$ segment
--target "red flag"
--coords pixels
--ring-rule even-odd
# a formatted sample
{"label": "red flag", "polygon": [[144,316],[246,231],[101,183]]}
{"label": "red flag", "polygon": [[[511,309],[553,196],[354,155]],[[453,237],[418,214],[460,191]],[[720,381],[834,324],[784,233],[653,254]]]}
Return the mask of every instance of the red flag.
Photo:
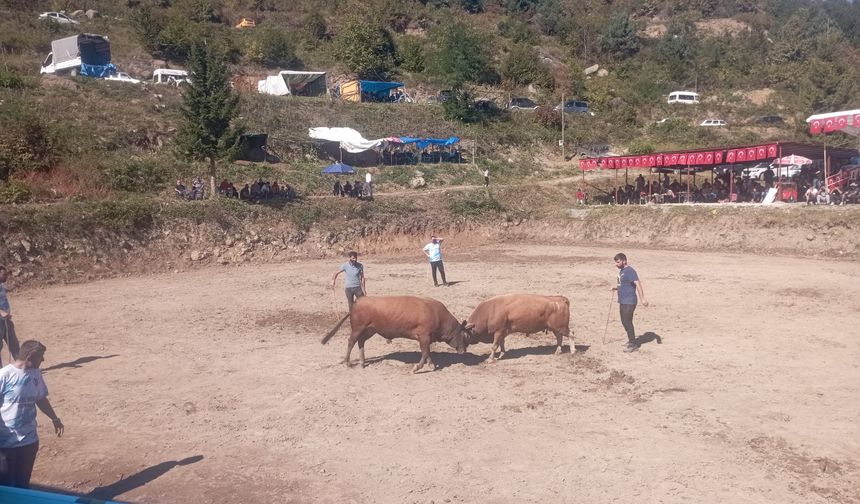
{"label": "red flag", "polygon": [[817,120],[813,120],[810,124],[809,130],[810,134],[815,135],[821,133],[823,128],[823,124],[821,120],[819,119],[815,119]]}
{"label": "red flag", "polygon": [[652,155],[650,155],[648,161],[648,165],[649,167],[653,167],[656,166],[657,161],[656,160],[656,156]]}
{"label": "red flag", "polygon": [[718,152],[714,152],[714,164],[718,164],[716,165],[722,164],[723,160],[723,151],[716,151]]}
{"label": "red flag", "polygon": [[584,170],[585,168],[585,160],[581,160],[583,159],[579,160],[579,166],[580,170]]}
{"label": "red flag", "polygon": [[704,163],[710,165],[714,164],[714,153],[712,152],[708,152],[710,153],[706,153]]}
{"label": "red flag", "polygon": [[629,165],[628,164],[627,158],[621,158],[621,168],[625,168]]}
{"label": "red flag", "polygon": [[732,150],[728,150],[726,157],[726,162],[730,164],[733,164],[736,160],[736,151]]}
{"label": "red flag", "polygon": [[669,165],[677,165],[679,156],[678,154],[672,154],[670,157],[670,161]]}
{"label": "red flag", "polygon": [[853,119],[852,126],[856,128],[860,128],[860,114],[857,114],[853,116]]}
{"label": "red flag", "polygon": [[678,156],[678,164],[682,165],[686,165],[687,163],[687,159],[688,155],[685,153],[683,153]]}
{"label": "red flag", "polygon": [[696,164],[699,165],[705,164],[706,156],[704,153],[698,153],[696,156]]}
{"label": "red flag", "polygon": [[836,122],[834,118],[829,118],[824,121],[823,132],[828,133],[836,130]]}
{"label": "red flag", "polygon": [[848,116],[842,116],[837,118],[836,125],[836,129],[844,129],[847,125],[848,120]]}
{"label": "red flag", "polygon": [[767,146],[767,157],[772,158],[773,158],[777,157],[778,153],[778,149],[777,145],[773,144]]}
{"label": "red flag", "polygon": [[738,149],[735,154],[735,159],[739,162],[745,162],[747,159],[747,154],[745,149]]}
{"label": "red flag", "polygon": [[751,148],[746,149],[746,157],[748,161],[751,161],[756,159],[756,157],[757,151],[755,147]]}
{"label": "red flag", "polygon": [[767,148],[764,146],[760,146],[756,148],[756,158],[757,160],[761,160],[767,158]]}

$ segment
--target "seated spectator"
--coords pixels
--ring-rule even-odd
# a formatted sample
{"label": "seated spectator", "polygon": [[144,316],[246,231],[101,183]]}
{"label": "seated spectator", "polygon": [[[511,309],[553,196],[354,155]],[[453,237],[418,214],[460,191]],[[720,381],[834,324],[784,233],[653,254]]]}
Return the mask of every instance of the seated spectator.
{"label": "seated spectator", "polygon": [[178,197],[183,198],[183,199],[187,197],[187,189],[186,187],[181,180],[177,180],[176,182],[175,189],[175,193]]}
{"label": "seated spectator", "polygon": [[293,201],[296,197],[295,189],[288,184],[285,184],[284,186],[283,193],[287,201]]}
{"label": "seated spectator", "polygon": [[581,189],[583,188],[578,188],[576,194],[577,205],[584,205],[585,203],[585,192]]}
{"label": "seated spectator", "polygon": [[243,188],[240,190],[239,195],[239,199],[243,201],[250,201],[251,197],[250,188],[249,189],[249,184],[245,184]]}
{"label": "seated spectator", "polygon": [[191,189],[192,195],[192,200],[204,200],[204,184],[199,176],[193,180]]}
{"label": "seated spectator", "polygon": [[348,180],[343,186],[343,191],[341,195],[344,196],[352,196],[352,191],[353,187]]}
{"label": "seated spectator", "polygon": [[225,194],[229,186],[229,182],[225,179],[223,179],[220,184],[219,187],[219,193],[221,194]]}
{"label": "seated spectator", "polygon": [[261,185],[259,181],[255,181],[250,187],[250,199],[255,202],[259,200],[261,195]]}
{"label": "seated spectator", "polygon": [[363,194],[363,184],[361,181],[357,180],[355,182],[354,180],[353,191],[353,196],[357,198],[361,198]]}
{"label": "seated spectator", "polygon": [[230,182],[225,193],[225,195],[229,198],[238,198],[238,192],[232,182]]}
{"label": "seated spectator", "polygon": [[830,203],[830,195],[825,187],[822,186],[818,191],[817,198],[817,203],[820,204],[825,204],[825,205]]}
{"label": "seated spectator", "polygon": [[332,191],[334,196],[341,196],[342,194],[343,189],[341,185],[339,178],[338,180],[336,180],[333,186],[333,190]]}
{"label": "seated spectator", "polygon": [[271,186],[271,191],[274,196],[276,196],[280,194],[281,189],[277,181],[274,181],[272,185]]}

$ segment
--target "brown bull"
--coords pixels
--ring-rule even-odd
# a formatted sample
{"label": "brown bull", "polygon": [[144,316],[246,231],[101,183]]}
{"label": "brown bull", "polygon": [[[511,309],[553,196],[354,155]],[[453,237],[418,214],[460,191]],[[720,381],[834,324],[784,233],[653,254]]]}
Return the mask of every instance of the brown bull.
{"label": "brown bull", "polygon": [[365,364],[364,343],[377,332],[386,339],[403,338],[418,340],[421,352],[421,358],[413,371],[417,372],[427,363],[430,367],[435,368],[430,356],[430,343],[444,341],[457,350],[461,354],[466,351],[468,337],[466,321],[459,323],[441,302],[429,298],[408,296],[386,297],[376,297],[367,296],[358,298],[351,311],[328,333],[322,338],[321,343],[325,344],[337,331],[347,318],[351,318],[351,329],[345,361],[346,365],[350,366],[350,355],[354,345],[358,343],[360,355],[360,363],[363,368]]}
{"label": "brown bull", "polygon": [[555,354],[561,353],[564,336],[573,337],[569,327],[569,300],[562,296],[547,296],[531,294],[507,294],[494,297],[479,304],[467,320],[468,324],[473,326],[470,332],[469,344],[480,342],[493,344],[489,360],[494,361],[496,350],[500,349],[499,359],[505,354],[505,337],[512,333],[535,333],[541,331],[551,331],[556,335],[558,345]]}

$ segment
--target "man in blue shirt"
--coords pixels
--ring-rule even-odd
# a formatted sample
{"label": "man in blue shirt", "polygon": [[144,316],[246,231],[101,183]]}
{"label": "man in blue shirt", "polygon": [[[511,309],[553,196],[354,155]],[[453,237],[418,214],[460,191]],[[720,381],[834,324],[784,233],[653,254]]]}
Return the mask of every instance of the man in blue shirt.
{"label": "man in blue shirt", "polygon": [[5,340],[13,361],[17,358],[19,350],[19,343],[16,336],[14,324],[12,321],[12,314],[5,284],[8,277],[8,269],[4,266],[0,264],[0,349],[1,351]]}
{"label": "man in blue shirt", "polygon": [[437,269],[441,275],[443,285],[448,286],[445,275],[444,267],[441,254],[441,242],[444,240],[435,236],[431,236],[431,242],[424,246],[423,251],[430,263],[434,286],[438,287],[439,285],[437,278]]}
{"label": "man in blue shirt", "polygon": [[337,277],[340,273],[345,273],[345,293],[347,298],[348,306],[350,313],[354,302],[357,298],[366,295],[366,286],[363,265],[357,261],[358,254],[354,251],[348,252],[349,261],[341,265],[340,269],[333,274],[332,279],[332,290],[335,286]]}
{"label": "man in blue shirt", "polygon": [[617,291],[621,322],[628,336],[628,342],[624,350],[626,352],[632,352],[638,350],[640,344],[636,342],[636,336],[633,323],[633,314],[640,299],[644,307],[649,305],[645,299],[642,284],[635,270],[631,267],[627,265],[627,259],[626,255],[622,253],[617,253],[614,258],[615,265],[619,269],[617,286],[612,288],[613,291]]}

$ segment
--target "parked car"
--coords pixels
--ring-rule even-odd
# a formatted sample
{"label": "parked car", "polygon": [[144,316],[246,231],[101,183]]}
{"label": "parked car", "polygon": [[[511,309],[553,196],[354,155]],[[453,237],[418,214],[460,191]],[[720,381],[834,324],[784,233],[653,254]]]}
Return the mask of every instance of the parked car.
{"label": "parked car", "polygon": [[706,119],[698,126],[707,127],[720,127],[727,126],[726,121],[719,119]]}
{"label": "parked car", "polygon": [[79,22],[75,20],[63,13],[59,12],[44,12],[37,17],[41,20],[46,20],[54,22],[61,24],[79,24]]}
{"label": "parked car", "polygon": [[773,172],[775,176],[786,176],[791,177],[796,175],[800,175],[802,168],[800,165],[792,165],[778,166],[766,163],[759,163],[751,167],[743,169],[742,174],[745,177],[753,179],[763,179],[764,174],[769,167]]}
{"label": "parked car", "polygon": [[532,100],[528,98],[522,97],[515,97],[510,100],[509,108],[513,110],[528,110],[533,111],[538,108],[538,104]]}
{"label": "parked car", "polygon": [[562,108],[561,104],[557,105],[553,110],[557,112],[562,110],[566,113],[586,113],[594,116],[595,114],[589,110],[589,102],[578,100],[571,100],[564,103]]}
{"label": "parked car", "polygon": [[152,82],[156,84],[168,84],[178,86],[183,84],[190,83],[190,79],[188,76],[188,72],[184,70],[172,69],[165,69],[163,68],[154,70],[153,73]]}
{"label": "parked car", "polygon": [[106,80],[124,82],[136,84],[140,84],[142,81],[138,79],[132,77],[126,73],[122,72],[118,72],[103,79]]}
{"label": "parked car", "polygon": [[688,91],[674,91],[669,94],[667,102],[670,104],[680,103],[683,104],[699,104],[699,94],[694,92]]}

